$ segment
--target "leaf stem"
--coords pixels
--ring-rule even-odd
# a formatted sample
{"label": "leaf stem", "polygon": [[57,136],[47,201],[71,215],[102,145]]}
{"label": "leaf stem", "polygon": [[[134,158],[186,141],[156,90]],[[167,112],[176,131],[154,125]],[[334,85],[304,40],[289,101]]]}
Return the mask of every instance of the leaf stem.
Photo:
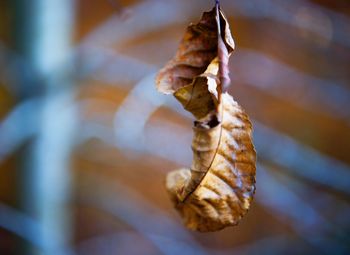
{"label": "leaf stem", "polygon": [[219,11],[220,7],[220,1],[218,0],[216,0],[215,9],[216,7],[216,15],[218,30],[218,36],[222,35],[221,34],[220,19],[220,15]]}

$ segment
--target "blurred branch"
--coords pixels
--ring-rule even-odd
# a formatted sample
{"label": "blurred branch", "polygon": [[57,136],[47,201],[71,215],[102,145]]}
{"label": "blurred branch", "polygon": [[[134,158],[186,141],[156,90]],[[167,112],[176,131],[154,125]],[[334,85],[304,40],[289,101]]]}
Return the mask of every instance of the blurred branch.
{"label": "blurred branch", "polygon": [[[19,98],[23,101],[30,100],[36,97],[40,97],[40,103],[33,107],[28,107],[32,112],[25,112],[24,108],[20,108],[25,115],[18,116],[16,126],[24,129],[27,124],[31,132],[36,132],[36,137],[24,149],[19,160],[18,168],[20,191],[20,206],[23,212],[37,219],[40,223],[38,238],[43,246],[43,254],[65,254],[70,247],[71,233],[70,211],[68,209],[68,202],[70,198],[70,179],[69,160],[76,118],[74,108],[74,89],[72,89],[72,66],[70,62],[74,15],[75,11],[74,0],[34,0],[29,2],[24,0],[13,0],[15,32],[15,48],[33,72],[31,80],[21,80],[19,84],[20,94]],[[40,254],[25,242],[23,254]],[[31,115],[37,115],[34,119]]]}

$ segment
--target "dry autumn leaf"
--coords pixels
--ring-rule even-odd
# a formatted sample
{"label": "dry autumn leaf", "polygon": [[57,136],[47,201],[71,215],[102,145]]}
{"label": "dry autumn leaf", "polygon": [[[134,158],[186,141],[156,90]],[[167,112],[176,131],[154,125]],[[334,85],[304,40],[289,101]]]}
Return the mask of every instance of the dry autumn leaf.
{"label": "dry autumn leaf", "polygon": [[209,12],[205,12],[199,22],[188,27],[175,56],[158,74],[156,83],[159,91],[166,94],[173,94],[186,110],[192,113],[196,119],[194,126],[194,135],[192,143],[193,159],[191,169],[182,169],[169,173],[166,179],[166,187],[176,208],[181,214],[188,228],[200,231],[216,231],[228,226],[237,224],[249,208],[255,189],[256,155],[252,141],[252,126],[248,117],[242,109],[225,90],[229,84],[228,67],[228,59],[234,48],[234,44],[227,20],[218,5]]}

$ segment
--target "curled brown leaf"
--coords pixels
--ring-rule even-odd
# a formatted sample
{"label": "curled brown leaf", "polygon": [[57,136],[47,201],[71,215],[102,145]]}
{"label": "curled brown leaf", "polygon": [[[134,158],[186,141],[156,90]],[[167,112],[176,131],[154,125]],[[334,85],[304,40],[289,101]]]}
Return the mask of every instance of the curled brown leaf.
{"label": "curled brown leaf", "polygon": [[205,12],[199,22],[188,27],[175,56],[159,73],[157,77],[157,87],[160,92],[174,95],[187,111],[191,112],[196,119],[193,129],[194,135],[192,143],[193,159],[191,169],[183,169],[169,173],[166,179],[166,187],[177,210],[181,213],[187,227],[200,231],[215,231],[231,225],[236,225],[249,208],[255,189],[255,167],[256,155],[252,141],[252,126],[247,115],[228,93],[224,93],[229,83],[228,68],[228,59],[234,48],[234,44],[227,21],[223,13],[217,7],[209,12]]}

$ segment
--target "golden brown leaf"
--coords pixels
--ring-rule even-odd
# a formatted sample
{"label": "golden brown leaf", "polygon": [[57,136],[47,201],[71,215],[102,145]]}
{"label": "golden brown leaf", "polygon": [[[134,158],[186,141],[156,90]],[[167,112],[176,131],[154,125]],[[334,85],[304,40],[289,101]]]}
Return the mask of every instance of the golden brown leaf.
{"label": "golden brown leaf", "polygon": [[174,59],[169,62],[159,73],[157,79],[157,89],[166,94],[172,93],[186,109],[195,116],[194,135],[192,143],[193,157],[191,169],[182,169],[169,173],[166,180],[166,187],[177,210],[181,213],[187,227],[200,231],[214,231],[237,223],[249,208],[255,189],[255,167],[256,155],[252,141],[252,126],[247,115],[228,93],[223,93],[229,82],[228,71],[228,58],[234,47],[228,24],[222,12],[215,8],[211,11],[204,13],[199,23],[189,26]]}
{"label": "golden brown leaf", "polygon": [[195,127],[192,145],[194,153],[194,157],[191,170],[183,169],[170,173],[167,177],[166,182],[166,186],[177,208],[183,216],[186,226],[190,228],[201,231],[213,231],[221,229],[226,226],[238,224],[238,222],[248,209],[255,190],[255,163],[256,157],[251,138],[252,127],[247,116],[239,105],[233,100],[231,96],[226,93],[222,95],[222,104],[219,108],[219,113],[223,113],[221,123],[213,128],[207,127]]}
{"label": "golden brown leaf", "polygon": [[[157,77],[157,89],[161,92],[167,94],[171,94],[180,88],[191,83],[195,77],[201,74],[206,70],[208,66],[218,54],[218,29],[216,17],[216,11],[215,8],[209,12],[205,12],[202,16],[201,20],[196,24],[190,24],[186,31],[175,56],[159,73]],[[234,50],[234,44],[226,18],[220,10],[220,23],[222,23],[221,29],[223,30],[223,40],[229,54]]]}

